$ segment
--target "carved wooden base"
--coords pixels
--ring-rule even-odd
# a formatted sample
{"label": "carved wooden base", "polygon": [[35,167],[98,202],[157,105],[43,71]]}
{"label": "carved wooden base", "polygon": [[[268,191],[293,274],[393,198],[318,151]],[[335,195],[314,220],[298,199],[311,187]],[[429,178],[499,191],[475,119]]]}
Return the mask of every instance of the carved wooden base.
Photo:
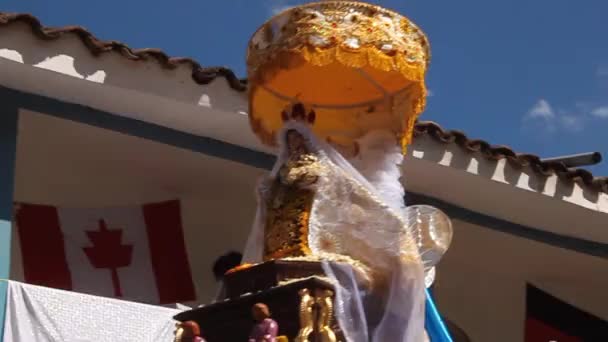
{"label": "carved wooden base", "polygon": [[[256,269],[254,267],[237,272],[247,276],[249,286],[258,291],[236,297],[236,293],[245,291],[244,286],[239,286],[231,292],[232,298],[178,314],[174,318],[179,321],[193,320],[200,325],[203,337],[209,342],[246,341],[254,324],[251,314],[251,307],[257,303],[265,303],[269,308],[273,319],[279,324],[279,334],[287,337],[289,341],[308,342],[330,342],[343,341],[343,335],[333,315],[333,304],[334,292],[333,285],[316,276],[300,279],[292,279],[278,286],[278,283],[287,279],[287,274],[302,273],[315,273],[311,269],[321,266],[307,264],[308,268],[286,270],[287,266],[279,263],[279,267],[269,266]],[[227,283],[227,291],[231,286]],[[259,289],[264,287],[272,285],[265,289]]]}

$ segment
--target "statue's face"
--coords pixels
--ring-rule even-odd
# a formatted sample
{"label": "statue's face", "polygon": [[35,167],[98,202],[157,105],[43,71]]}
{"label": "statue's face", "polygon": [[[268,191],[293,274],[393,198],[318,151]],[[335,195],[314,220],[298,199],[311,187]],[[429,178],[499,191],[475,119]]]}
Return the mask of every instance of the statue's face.
{"label": "statue's face", "polygon": [[297,153],[303,153],[307,151],[304,137],[298,132],[294,130],[289,130],[286,135],[287,144],[287,148],[290,154]]}

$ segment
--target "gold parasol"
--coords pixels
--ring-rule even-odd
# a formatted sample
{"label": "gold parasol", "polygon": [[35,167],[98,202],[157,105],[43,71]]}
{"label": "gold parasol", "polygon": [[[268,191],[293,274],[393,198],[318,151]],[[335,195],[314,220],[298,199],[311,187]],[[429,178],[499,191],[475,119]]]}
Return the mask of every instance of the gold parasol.
{"label": "gold parasol", "polygon": [[250,123],[253,130],[264,143],[271,146],[276,145],[275,135],[280,129],[287,115],[285,110],[296,103],[305,105],[306,110],[293,111],[296,116],[309,122],[319,137],[340,145],[348,145],[372,129],[387,129],[393,131],[400,140],[404,149],[411,140],[414,122],[425,106],[426,92],[424,79],[430,57],[429,46],[426,36],[411,21],[395,12],[373,5],[357,1],[323,1],[291,8],[275,16],[256,31],[249,43],[247,57],[248,75],[250,83],[249,104]]}

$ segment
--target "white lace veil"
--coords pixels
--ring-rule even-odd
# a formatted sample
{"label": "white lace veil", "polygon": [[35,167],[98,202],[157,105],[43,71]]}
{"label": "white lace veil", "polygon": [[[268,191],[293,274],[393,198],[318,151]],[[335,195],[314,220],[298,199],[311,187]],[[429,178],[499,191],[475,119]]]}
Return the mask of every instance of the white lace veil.
{"label": "white lace veil", "polygon": [[[309,225],[309,244],[313,254],[319,256],[336,254],[345,255],[362,263],[372,270],[373,278],[382,279],[381,293],[372,294],[357,281],[358,277],[350,266],[332,261],[332,257],[324,258],[323,265],[326,275],[336,286],[335,314],[348,342],[424,341],[424,310],[425,300],[423,268],[418,251],[404,217],[402,201],[394,200],[395,191],[379,191],[339,153],[327,143],[318,140],[306,125],[298,122],[287,122],[279,137],[281,146],[277,161],[269,176],[260,182],[258,188],[258,207],[255,220],[244,253],[243,261],[253,263],[262,262],[264,240],[263,236],[266,208],[263,200],[272,181],[287,158],[287,150],[284,145],[286,131],[295,130],[305,137],[308,150],[318,156],[323,173],[317,183]],[[328,250],[321,240],[332,242],[333,249]]]}

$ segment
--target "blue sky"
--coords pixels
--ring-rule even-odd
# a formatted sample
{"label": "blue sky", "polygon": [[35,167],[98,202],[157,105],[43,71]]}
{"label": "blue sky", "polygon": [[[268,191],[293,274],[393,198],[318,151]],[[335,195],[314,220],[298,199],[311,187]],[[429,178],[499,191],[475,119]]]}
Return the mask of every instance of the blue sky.
{"label": "blue sky", "polygon": [[[462,130],[470,137],[484,139],[494,144],[507,145],[520,152],[534,153],[546,157],[599,150],[608,159],[608,11],[608,0],[461,0],[377,0],[379,4],[405,14],[422,28],[430,38],[433,58],[427,81],[432,94],[422,119],[436,121],[446,128]],[[172,1],[112,0],[89,1],[75,0],[0,0],[0,10],[33,13],[49,26],[83,25],[100,38],[122,41],[135,48],[159,47],[171,55],[193,57],[206,66],[227,65],[241,76],[245,75],[245,48],[251,33],[275,11],[290,5],[306,2],[285,0],[176,0]],[[597,175],[608,175],[608,161],[591,168]]]}

